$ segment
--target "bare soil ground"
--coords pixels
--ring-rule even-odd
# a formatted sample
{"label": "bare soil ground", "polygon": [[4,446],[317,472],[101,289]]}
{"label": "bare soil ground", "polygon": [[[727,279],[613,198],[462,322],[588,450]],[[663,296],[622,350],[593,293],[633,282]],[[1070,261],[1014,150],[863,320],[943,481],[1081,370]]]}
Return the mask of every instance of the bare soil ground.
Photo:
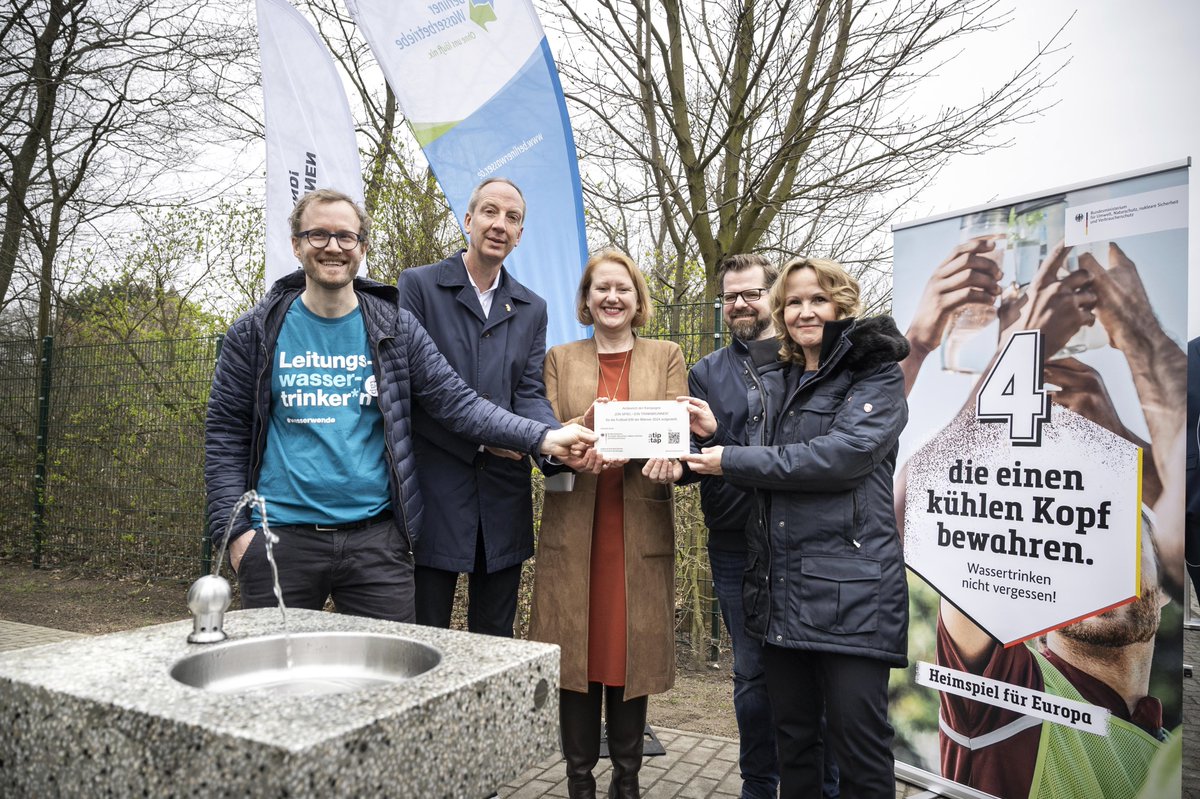
{"label": "bare soil ground", "polygon": [[[123,578],[99,579],[51,569],[34,569],[30,565],[0,559],[0,619],[88,634],[101,634],[186,619],[188,615],[185,598],[188,585],[182,582],[146,582]],[[680,647],[676,685],[672,691],[651,697],[648,721],[652,726],[684,730],[705,734],[736,738],[737,732],[732,706],[732,683],[729,654],[724,653],[716,668],[696,664],[690,650]]]}

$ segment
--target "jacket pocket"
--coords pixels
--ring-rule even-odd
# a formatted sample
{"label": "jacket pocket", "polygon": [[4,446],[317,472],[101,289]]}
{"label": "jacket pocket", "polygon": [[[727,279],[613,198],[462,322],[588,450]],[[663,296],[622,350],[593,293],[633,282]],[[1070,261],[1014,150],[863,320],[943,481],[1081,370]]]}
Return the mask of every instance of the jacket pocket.
{"label": "jacket pocket", "polygon": [[789,415],[794,412],[798,418],[796,424],[796,437],[791,440],[804,441],[809,441],[817,437],[827,434],[832,427],[838,411],[841,407],[841,397],[830,394],[817,394],[806,400],[793,411],[788,411]]}
{"label": "jacket pocket", "polygon": [[846,634],[870,633],[877,630],[881,568],[878,560],[858,557],[810,556],[802,558],[799,592],[800,598],[800,620],[806,625],[833,633]]}

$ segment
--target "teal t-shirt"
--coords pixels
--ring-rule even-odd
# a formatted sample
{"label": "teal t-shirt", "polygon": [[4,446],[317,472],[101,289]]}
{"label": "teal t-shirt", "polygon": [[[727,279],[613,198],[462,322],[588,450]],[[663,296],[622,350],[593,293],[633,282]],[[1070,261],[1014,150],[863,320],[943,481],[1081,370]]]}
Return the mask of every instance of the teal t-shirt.
{"label": "teal t-shirt", "polygon": [[271,364],[271,406],[264,457],[256,490],[266,499],[268,520],[272,524],[339,524],[376,516],[390,505],[382,415],[378,407],[378,390],[360,308],[338,319],[325,319],[310,312],[298,298],[286,313]]}

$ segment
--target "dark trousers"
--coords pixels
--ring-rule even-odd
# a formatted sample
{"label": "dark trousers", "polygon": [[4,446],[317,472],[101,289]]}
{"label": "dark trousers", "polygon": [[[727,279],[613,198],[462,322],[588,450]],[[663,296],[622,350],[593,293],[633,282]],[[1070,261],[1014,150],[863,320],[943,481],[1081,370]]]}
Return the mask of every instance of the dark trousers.
{"label": "dark trousers", "polygon": [[718,599],[721,615],[731,640],[733,657],[733,706],[739,733],[740,750],[739,759],[743,799],[772,799],[777,796],[779,772],[773,723],[762,658],[762,644],[746,634],[743,611],[742,586],[746,557],[744,551],[731,551],[710,548],[708,551],[715,595]]}
{"label": "dark trousers", "polygon": [[[519,564],[488,574],[483,537],[481,530],[477,537],[475,566],[468,579],[468,631],[500,637],[512,638],[522,566]],[[459,573],[425,566],[417,566],[415,572],[416,622],[423,625],[444,628],[450,627],[455,592]]]}
{"label": "dark trousers", "polygon": [[[285,606],[321,610],[331,595],[339,613],[407,622],[414,621],[413,561],[393,518],[355,530],[339,531],[319,531],[299,526],[275,526],[270,530],[281,539],[273,548]],[[272,571],[267,557],[265,536],[257,529],[239,565],[237,574],[243,608],[276,607]]]}
{"label": "dark trousers", "polygon": [[824,767],[822,725],[823,711],[827,722],[826,741],[832,748],[839,768],[841,796],[851,799],[893,799],[895,792],[894,760],[891,749],[894,731],[887,719],[889,665],[876,659],[771,646],[763,647],[767,684],[775,720],[781,773],[780,798],[810,799],[821,795]]}

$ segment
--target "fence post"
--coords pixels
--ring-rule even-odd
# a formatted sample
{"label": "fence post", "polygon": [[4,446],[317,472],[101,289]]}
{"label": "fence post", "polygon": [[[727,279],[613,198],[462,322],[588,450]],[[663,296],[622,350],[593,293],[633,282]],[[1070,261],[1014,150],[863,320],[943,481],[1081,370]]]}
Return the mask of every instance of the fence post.
{"label": "fence post", "polygon": [[[710,616],[710,645],[709,660],[714,663],[719,659],[720,621],[721,614],[719,603],[712,580],[709,586],[713,586]],[[713,302],[713,322],[714,338],[712,350],[714,352],[720,348],[723,334],[722,324],[723,320],[721,299],[718,295]]]}
{"label": "fence post", "polygon": [[[207,520],[207,497],[203,505],[205,517],[202,523],[204,531],[202,542],[201,563],[201,576],[212,573],[212,561],[213,557],[212,546],[212,533]],[[219,334],[216,339],[214,363],[214,371],[219,361],[223,345],[225,334]]]}
{"label": "fence post", "polygon": [[720,297],[716,297],[713,302],[714,321],[713,324],[714,336],[712,351],[715,351],[720,348],[723,334],[722,324],[723,320],[722,313],[722,305]]}
{"label": "fence post", "polygon": [[36,569],[41,567],[42,554],[45,526],[45,505],[48,461],[48,442],[52,361],[53,357],[53,336],[47,336],[42,339],[42,350],[39,364],[37,408],[37,430],[35,450],[33,532],[34,542],[33,565]]}

